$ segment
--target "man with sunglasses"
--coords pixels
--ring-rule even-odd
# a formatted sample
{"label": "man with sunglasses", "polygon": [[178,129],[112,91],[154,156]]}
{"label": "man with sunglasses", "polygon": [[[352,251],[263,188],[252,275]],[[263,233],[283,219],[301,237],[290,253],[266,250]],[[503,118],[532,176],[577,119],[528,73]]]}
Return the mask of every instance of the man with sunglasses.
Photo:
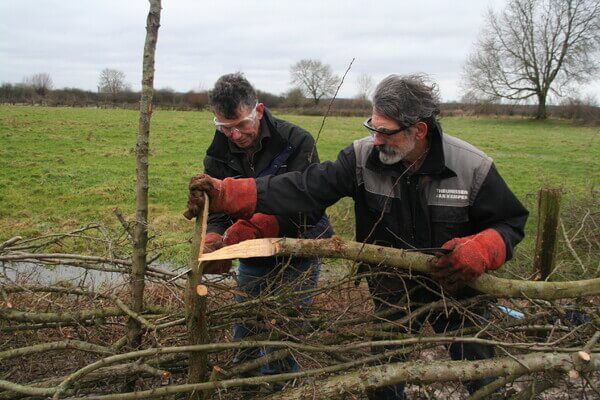
{"label": "man with sunglasses", "polygon": [[[195,191],[205,191],[213,200],[211,208],[230,214],[246,217],[257,211],[267,213],[287,213],[326,208],[347,195],[355,200],[356,237],[358,241],[399,248],[416,248],[443,247],[451,252],[435,259],[433,278],[416,274],[407,275],[381,264],[363,266],[377,312],[385,315],[385,320],[402,322],[388,324],[390,333],[417,333],[427,321],[436,332],[456,331],[459,336],[461,327],[486,326],[488,314],[486,307],[476,304],[466,312],[434,309],[417,312],[420,307],[425,307],[449,295],[457,299],[471,298],[479,293],[464,285],[489,270],[495,270],[512,257],[514,247],[522,240],[528,212],[514,195],[501,177],[491,159],[476,147],[443,132],[437,119],[439,108],[436,86],[423,75],[391,76],[381,81],[374,92],[372,116],[363,123],[372,136],[358,140],[340,152],[336,161],[309,166],[305,171],[244,181],[219,180],[208,176],[198,177],[191,182],[188,207],[195,209],[203,203]],[[494,347],[473,343],[454,343],[448,347],[452,359],[486,359],[494,356]],[[398,384],[375,389],[369,393],[369,399],[404,399],[404,385]],[[490,382],[489,378],[464,383],[471,394]],[[403,361],[402,357],[385,358],[391,361]]]}
{"label": "man with sunglasses", "polygon": [[[267,108],[259,102],[254,88],[241,73],[221,75],[210,94],[210,101],[214,114],[215,134],[204,159],[205,173],[219,179],[234,179],[243,182],[245,178],[254,178],[278,175],[290,171],[303,171],[312,163],[319,162],[314,140],[308,132],[293,124],[273,117]],[[311,296],[300,293],[315,287],[319,274],[321,264],[319,258],[281,257],[240,259],[236,279],[239,293],[234,296],[238,302],[261,296],[265,297],[282,292],[290,293],[301,292],[292,300],[286,300],[282,313],[304,313],[312,301]],[[208,222],[204,253],[245,240],[269,237],[320,238],[331,237],[333,232],[323,208],[316,208],[303,213],[291,213],[287,215],[270,215],[259,213],[247,214],[244,219],[233,218],[221,212],[210,212]],[[298,371],[298,363],[290,356],[285,359],[264,364],[256,373],[271,374]],[[233,335],[236,341],[264,332],[256,326],[265,325],[264,321],[255,321],[249,324],[235,324]],[[207,263],[203,273],[214,274],[229,272],[231,261]],[[246,349],[237,354],[235,362],[243,362],[265,355],[262,349]],[[201,208],[190,208],[184,215],[189,219],[199,215]],[[245,191],[239,190],[240,201]]]}

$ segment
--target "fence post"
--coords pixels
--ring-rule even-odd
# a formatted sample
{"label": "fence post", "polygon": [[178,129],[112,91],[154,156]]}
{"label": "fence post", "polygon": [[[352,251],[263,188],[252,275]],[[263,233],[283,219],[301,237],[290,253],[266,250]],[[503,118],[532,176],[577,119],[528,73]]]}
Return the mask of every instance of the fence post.
{"label": "fence post", "polygon": [[[203,211],[195,220],[194,236],[192,240],[191,252],[189,266],[190,270],[187,283],[185,299],[188,336],[191,345],[200,344],[204,344],[209,342],[208,330],[206,320],[206,297],[197,295],[196,289],[201,283],[203,272],[202,266],[198,259],[203,246],[207,220],[208,218],[208,200],[207,200]],[[188,383],[199,383],[204,381],[207,371],[207,364],[208,358],[206,352],[190,352],[188,360]],[[202,399],[202,392],[197,391],[192,393],[189,399],[198,400]]]}
{"label": "fence post", "polygon": [[538,221],[536,245],[533,263],[534,275],[539,276],[541,280],[546,280],[552,272],[554,267],[556,250],[557,234],[560,207],[561,189],[553,188],[541,188],[538,194]]}

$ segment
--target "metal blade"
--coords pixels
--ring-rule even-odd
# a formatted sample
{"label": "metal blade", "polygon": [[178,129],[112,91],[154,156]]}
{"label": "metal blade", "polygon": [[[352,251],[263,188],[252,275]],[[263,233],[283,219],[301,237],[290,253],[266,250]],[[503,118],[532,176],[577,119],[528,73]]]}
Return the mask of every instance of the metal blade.
{"label": "metal blade", "polygon": [[447,249],[443,248],[429,247],[431,248],[423,248],[403,249],[403,250],[407,252],[419,252],[432,255],[438,256],[450,254],[452,250]]}

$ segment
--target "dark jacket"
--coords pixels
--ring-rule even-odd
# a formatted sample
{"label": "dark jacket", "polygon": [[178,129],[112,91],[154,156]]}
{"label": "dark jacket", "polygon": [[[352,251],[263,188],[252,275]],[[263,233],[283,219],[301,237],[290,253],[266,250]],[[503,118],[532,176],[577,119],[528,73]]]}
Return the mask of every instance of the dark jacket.
{"label": "dark jacket", "polygon": [[[261,123],[261,145],[260,149],[256,152],[252,160],[248,160],[246,153],[234,145],[219,131],[215,131],[214,138],[206,153],[204,160],[205,173],[219,179],[230,177],[254,178],[262,176],[277,175],[292,171],[304,171],[310,164],[319,162],[314,140],[307,131],[291,123],[273,117],[266,108]],[[304,213],[293,211],[286,213],[275,213],[279,224],[281,237],[294,237],[323,238],[332,236],[332,229],[324,213],[324,208],[314,208]],[[235,220],[224,214],[212,212],[209,216],[207,231],[223,234],[226,230]],[[265,259],[261,259],[261,263],[266,263]]]}
{"label": "dark jacket", "polygon": [[326,208],[345,196],[351,196],[355,202],[356,236],[358,241],[398,248],[438,247],[451,238],[467,236],[492,227],[501,234],[506,244],[507,260],[511,258],[514,246],[523,239],[528,212],[511,191],[499,174],[490,158],[470,144],[442,133],[438,123],[429,124],[430,149],[422,165],[415,174],[407,173],[402,162],[392,165],[384,165],[379,161],[377,149],[373,147],[373,141],[370,137],[357,141],[340,152],[336,161],[312,165],[303,172],[257,179],[258,200],[257,211],[268,213],[285,213]]}

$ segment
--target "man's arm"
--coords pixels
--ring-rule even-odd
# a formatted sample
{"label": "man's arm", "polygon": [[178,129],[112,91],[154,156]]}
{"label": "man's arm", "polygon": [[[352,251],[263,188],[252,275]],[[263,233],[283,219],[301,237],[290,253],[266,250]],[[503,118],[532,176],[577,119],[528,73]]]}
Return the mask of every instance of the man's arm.
{"label": "man's arm", "polygon": [[524,229],[529,213],[527,210],[512,192],[493,164],[478,194],[475,199],[470,211],[470,219],[475,222],[476,231],[482,231],[488,228],[492,228],[499,232],[506,246],[506,261],[512,258],[514,247],[524,238]]}
{"label": "man's arm", "polygon": [[298,212],[308,212],[329,207],[340,199],[347,196],[354,197],[356,188],[355,154],[351,145],[340,153],[336,161],[310,165],[304,172],[293,172],[280,175],[261,178],[257,179],[257,211],[269,214],[288,214]]}
{"label": "man's arm", "polygon": [[[309,212],[313,210],[326,208],[345,196],[355,197],[356,186],[355,159],[353,150],[350,146],[340,153],[337,161],[311,165],[303,172],[294,172],[257,179],[247,178],[235,179],[231,178],[217,179],[205,174],[193,177],[189,186],[188,209],[184,215],[191,219],[190,215],[196,215],[204,204],[203,193],[207,193],[210,198],[210,212],[222,212],[238,218],[250,219],[256,212],[274,215],[301,212]],[[256,188],[259,183],[260,189]]]}
{"label": "man's arm", "polygon": [[[216,212],[211,212],[208,217],[207,228],[207,232],[213,232],[218,234],[223,235],[226,230],[233,224],[233,220],[227,214]],[[203,163],[204,165],[205,173],[213,177],[220,179],[226,178],[226,176],[221,176],[218,172],[216,168],[213,168],[214,161],[212,161],[210,156],[205,156]]]}
{"label": "man's arm", "polygon": [[456,287],[465,282],[471,281],[487,271],[498,269],[508,260],[512,257],[514,247],[524,238],[524,227],[529,213],[508,187],[497,171],[494,165],[492,165],[470,209],[470,216],[474,229],[475,234],[465,237],[451,239],[442,246],[452,252],[433,261],[434,271],[434,277],[441,283],[448,288]]}
{"label": "man's arm", "polygon": [[[275,215],[277,221],[278,231],[278,236],[285,237],[302,237],[323,235],[329,233],[329,238],[331,230],[329,223],[320,220],[324,217],[325,208],[321,208],[302,213],[281,214]],[[285,161],[285,167],[287,172],[296,171],[302,172],[310,165],[319,162],[318,152],[315,147],[315,142],[312,136],[306,131],[301,128],[291,124],[287,124],[291,127],[289,142],[294,144],[295,150]],[[315,227],[319,224],[318,229]]]}

